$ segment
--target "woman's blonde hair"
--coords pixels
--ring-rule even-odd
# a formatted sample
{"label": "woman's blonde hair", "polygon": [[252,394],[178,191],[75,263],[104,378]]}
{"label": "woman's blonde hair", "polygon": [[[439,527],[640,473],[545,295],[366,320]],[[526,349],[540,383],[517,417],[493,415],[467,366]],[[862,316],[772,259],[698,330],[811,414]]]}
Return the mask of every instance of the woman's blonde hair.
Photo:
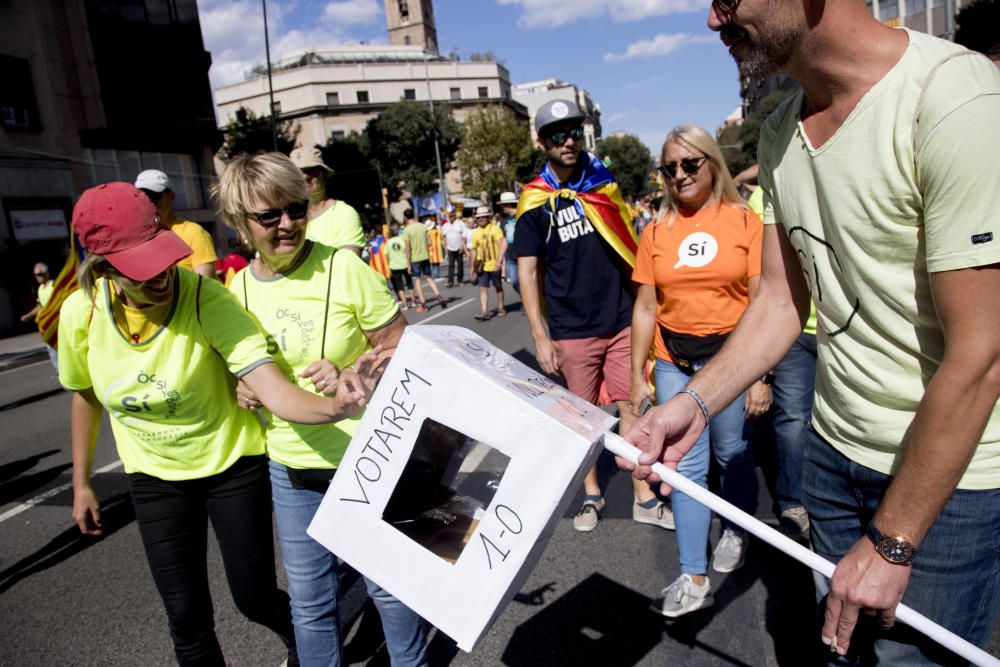
{"label": "woman's blonde hair", "polygon": [[102,255],[85,252],[84,258],[77,270],[77,278],[79,289],[90,297],[93,303],[96,299],[96,282],[100,275],[96,270],[97,266],[105,261]]}
{"label": "woman's blonde hair", "polygon": [[218,183],[214,186],[212,193],[217,205],[217,209],[225,224],[237,231],[246,244],[251,242],[247,218],[248,212],[252,210],[255,200],[273,206],[308,200],[305,178],[301,170],[284,154],[275,152],[251,154],[243,153],[232,158],[226,165]]}
{"label": "woman's blonde hair", "polygon": [[[713,188],[711,199],[714,203],[727,203],[742,210],[747,208],[734,183],[717,142],[704,128],[692,125],[682,125],[672,129],[665,139],[661,149],[660,158],[661,167],[666,161],[666,153],[667,145],[672,142],[682,143],[690,149],[707,157],[707,163],[713,178]],[[669,182],[664,179],[664,196],[656,223],[667,219],[668,228],[673,226],[679,211],[679,203]]]}

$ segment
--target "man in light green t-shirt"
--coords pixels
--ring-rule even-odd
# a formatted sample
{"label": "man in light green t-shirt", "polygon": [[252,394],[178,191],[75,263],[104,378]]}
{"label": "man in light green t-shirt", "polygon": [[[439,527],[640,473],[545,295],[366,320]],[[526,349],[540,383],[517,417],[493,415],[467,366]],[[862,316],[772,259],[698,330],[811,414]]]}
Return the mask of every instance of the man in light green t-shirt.
{"label": "man in light green t-shirt", "polygon": [[409,244],[406,238],[400,235],[398,223],[392,222],[389,227],[389,236],[384,245],[384,250],[391,274],[390,280],[403,310],[407,310],[411,304],[416,303],[413,294],[413,282],[411,276],[411,267],[410,260],[411,256]]}
{"label": "man in light green t-shirt", "polygon": [[290,155],[292,162],[302,171],[306,181],[309,200],[307,235],[308,239],[334,248],[350,250],[360,257],[362,250],[366,244],[360,217],[355,209],[345,202],[327,196],[327,181],[334,171],[324,163],[321,152],[317,146],[296,148]]}
{"label": "man in light green t-shirt", "polygon": [[442,308],[447,308],[447,303],[441,294],[434,280],[429,257],[427,228],[424,224],[416,220],[412,209],[407,208],[404,214],[404,228],[402,234],[409,244],[411,268],[418,300],[417,312],[423,312],[426,308],[426,304],[423,287],[421,285],[421,275],[425,280],[426,284],[437,298]]}
{"label": "man in light green t-shirt", "polygon": [[[994,201],[1000,185],[995,148],[1000,145],[1000,72],[984,57],[937,38],[880,24],[861,0],[828,1],[819,9],[796,0],[714,1],[708,17],[749,81],[781,69],[803,86],[766,121],[759,140],[760,177],[765,203],[764,267],[758,293],[722,351],[692,379],[685,393],[650,411],[626,436],[648,452],[634,474],[649,479],[653,457],[675,463],[712,415],[781,359],[799,334],[811,294],[817,310],[818,360],[816,394],[803,471],[803,498],[810,515],[813,549],[837,565],[830,584],[821,639],[839,654],[847,653],[860,611],[870,610],[885,628],[892,627],[900,600],[975,644],[986,643],[1000,608],[1000,570],[994,567],[1000,523],[1000,317],[1000,210]],[[880,663],[908,665],[958,661],[925,638],[880,632],[874,644]],[[664,448],[664,438],[684,434],[677,443]]]}

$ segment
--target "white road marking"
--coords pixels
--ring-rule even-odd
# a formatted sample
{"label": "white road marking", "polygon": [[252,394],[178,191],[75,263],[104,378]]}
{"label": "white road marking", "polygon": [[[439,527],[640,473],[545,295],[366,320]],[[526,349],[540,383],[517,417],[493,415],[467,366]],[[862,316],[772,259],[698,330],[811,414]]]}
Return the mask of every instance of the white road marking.
{"label": "white road marking", "polygon": [[[72,488],[72,483],[64,483],[32,498],[0,515],[0,523],[1,523],[67,490]],[[123,465],[119,459],[94,471],[94,474],[101,474],[118,468]]]}
{"label": "white road marking", "polygon": [[476,301],[476,298],[470,298],[455,304],[449,304],[446,309],[433,315],[416,322],[411,323],[414,324],[425,324],[437,318],[447,314],[450,310],[454,308],[456,309],[468,304]]}

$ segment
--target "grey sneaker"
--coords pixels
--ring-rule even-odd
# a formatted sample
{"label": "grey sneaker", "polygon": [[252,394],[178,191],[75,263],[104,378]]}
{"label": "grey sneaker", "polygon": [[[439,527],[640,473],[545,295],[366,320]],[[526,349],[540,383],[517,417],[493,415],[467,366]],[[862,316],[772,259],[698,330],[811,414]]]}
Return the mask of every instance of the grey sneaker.
{"label": "grey sneaker", "polygon": [[581,532],[589,532],[594,530],[597,526],[600,515],[604,510],[606,505],[605,501],[602,497],[599,501],[585,500],[580,511],[575,516],[573,520],[573,526],[576,531]]}
{"label": "grey sneaker", "polygon": [[675,522],[672,510],[670,506],[662,502],[658,502],[653,508],[643,508],[637,503],[633,503],[633,520],[639,523],[654,525],[669,530],[675,530]]}
{"label": "grey sneaker", "polygon": [[795,527],[802,536],[806,535],[810,529],[810,520],[806,509],[802,506],[794,506],[782,511],[780,517],[783,522]]}
{"label": "grey sneaker", "polygon": [[745,559],[748,538],[746,532],[725,528],[713,555],[712,569],[721,573],[733,572],[743,566]]}
{"label": "grey sneaker", "polygon": [[661,597],[653,601],[650,605],[650,610],[654,612],[670,618],[675,618],[697,610],[709,607],[715,603],[711,592],[710,583],[707,577],[705,583],[700,586],[695,585],[689,574],[682,574],[674,582],[662,590]]}

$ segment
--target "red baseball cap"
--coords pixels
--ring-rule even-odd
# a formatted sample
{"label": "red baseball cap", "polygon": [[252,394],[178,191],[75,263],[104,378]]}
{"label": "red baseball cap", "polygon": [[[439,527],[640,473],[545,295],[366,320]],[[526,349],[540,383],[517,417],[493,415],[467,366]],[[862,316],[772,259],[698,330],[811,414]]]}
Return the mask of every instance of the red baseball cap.
{"label": "red baseball cap", "polygon": [[87,189],[82,195],[73,210],[72,224],[84,248],[90,252],[102,256],[123,275],[135,281],[149,280],[192,253],[192,249],[176,234],[160,227],[156,209],[145,194],[129,183],[113,182]]}

